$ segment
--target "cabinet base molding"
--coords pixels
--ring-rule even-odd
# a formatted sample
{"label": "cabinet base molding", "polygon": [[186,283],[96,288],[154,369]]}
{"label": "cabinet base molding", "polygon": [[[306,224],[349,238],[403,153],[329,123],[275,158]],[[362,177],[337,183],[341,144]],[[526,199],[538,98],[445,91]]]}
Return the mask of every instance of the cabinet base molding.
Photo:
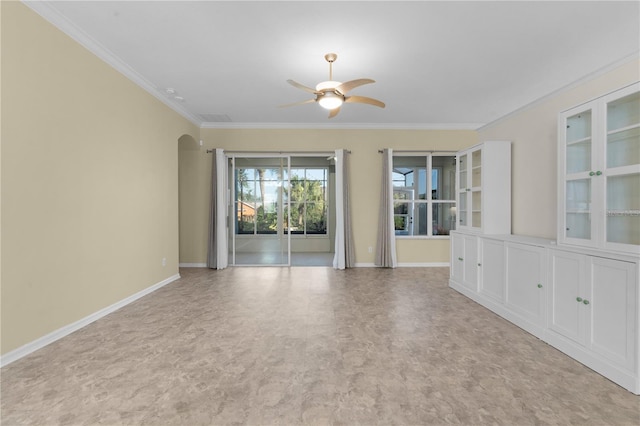
{"label": "cabinet base molding", "polygon": [[542,339],[547,343],[599,374],[605,377],[631,392],[640,396],[640,382],[638,377],[632,372],[623,370],[614,366],[605,359],[585,349],[559,334],[549,330],[547,330]]}

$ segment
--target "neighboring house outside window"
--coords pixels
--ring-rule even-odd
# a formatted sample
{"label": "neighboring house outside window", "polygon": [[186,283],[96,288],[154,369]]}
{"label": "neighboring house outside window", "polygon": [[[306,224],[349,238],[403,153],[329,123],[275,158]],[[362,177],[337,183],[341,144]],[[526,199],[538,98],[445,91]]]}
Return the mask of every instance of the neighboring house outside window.
{"label": "neighboring house outside window", "polygon": [[396,236],[417,237],[430,237],[435,238],[448,237],[450,231],[455,229],[456,215],[455,190],[455,155],[447,155],[427,154],[413,155],[393,154],[393,171],[392,176],[394,191],[393,195],[395,232]]}

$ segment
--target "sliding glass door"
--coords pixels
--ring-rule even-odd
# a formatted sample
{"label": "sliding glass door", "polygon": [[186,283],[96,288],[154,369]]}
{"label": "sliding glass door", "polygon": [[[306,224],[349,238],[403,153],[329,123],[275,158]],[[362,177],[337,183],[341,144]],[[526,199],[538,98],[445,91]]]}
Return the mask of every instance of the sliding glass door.
{"label": "sliding glass door", "polygon": [[283,225],[289,222],[289,214],[290,160],[289,156],[259,157],[231,157],[232,188],[231,216],[234,221],[230,244],[230,263],[234,265],[277,265],[286,266],[291,264],[291,251],[290,228]]}

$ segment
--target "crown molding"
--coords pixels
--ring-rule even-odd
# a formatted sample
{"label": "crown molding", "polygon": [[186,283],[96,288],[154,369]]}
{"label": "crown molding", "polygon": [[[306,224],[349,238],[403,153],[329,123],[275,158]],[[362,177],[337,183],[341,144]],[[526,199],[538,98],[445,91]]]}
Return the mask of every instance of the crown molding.
{"label": "crown molding", "polygon": [[549,93],[497,119],[478,127],[476,130],[481,131],[486,130],[503,122],[521,113],[537,106],[555,97],[571,90],[579,86],[595,79],[617,68],[640,58],[640,51],[623,58],[608,65],[594,71],[571,83]]}
{"label": "crown molding", "polygon": [[144,90],[159,100],[173,110],[195,125],[200,126],[202,121],[186,109],[181,105],[173,102],[167,98],[160,92],[156,86],[146,79],[126,63],[104,46],[91,37],[62,14],[48,2],[42,1],[36,1],[22,0],[22,3],[91,52]]}
{"label": "crown molding", "polygon": [[301,129],[305,130],[316,129],[322,130],[327,129],[350,130],[476,130],[484,125],[484,123],[325,123],[257,123],[211,122],[203,122],[200,126],[201,129]]}
{"label": "crown molding", "polygon": [[47,21],[137,85],[193,124],[203,129],[331,129],[354,130],[475,130],[486,127],[487,123],[245,123],[223,122],[203,122],[201,118],[187,110],[184,106],[169,99],[152,83],[103,45],[89,35],[71,21],[47,1],[20,0],[28,7]]}

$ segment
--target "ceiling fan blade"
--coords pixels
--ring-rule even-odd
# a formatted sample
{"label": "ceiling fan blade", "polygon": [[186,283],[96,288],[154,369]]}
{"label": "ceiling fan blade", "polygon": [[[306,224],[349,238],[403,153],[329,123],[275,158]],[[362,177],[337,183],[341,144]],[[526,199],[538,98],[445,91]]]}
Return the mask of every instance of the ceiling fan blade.
{"label": "ceiling fan blade", "polygon": [[336,86],[336,90],[343,94],[345,94],[351,90],[362,85],[367,84],[374,83],[375,81],[376,80],[368,79],[355,79],[357,80],[353,80],[340,84],[337,88]]}
{"label": "ceiling fan blade", "polygon": [[340,111],[340,107],[338,107],[331,110],[330,111],[328,118],[332,118],[336,116]]}
{"label": "ceiling fan blade", "polygon": [[378,100],[372,98],[361,96],[351,96],[345,98],[345,103],[363,103],[375,106],[382,108],[385,108],[385,104],[382,102]]}
{"label": "ceiling fan blade", "polygon": [[308,100],[302,101],[288,104],[280,105],[279,108],[283,108],[293,106],[305,104],[309,103],[316,102],[316,99],[310,99]]}
{"label": "ceiling fan blade", "polygon": [[301,89],[305,91],[313,94],[317,94],[318,92],[315,90],[311,88],[301,84],[293,80],[290,79],[286,81],[288,82],[288,83],[297,88]]}

